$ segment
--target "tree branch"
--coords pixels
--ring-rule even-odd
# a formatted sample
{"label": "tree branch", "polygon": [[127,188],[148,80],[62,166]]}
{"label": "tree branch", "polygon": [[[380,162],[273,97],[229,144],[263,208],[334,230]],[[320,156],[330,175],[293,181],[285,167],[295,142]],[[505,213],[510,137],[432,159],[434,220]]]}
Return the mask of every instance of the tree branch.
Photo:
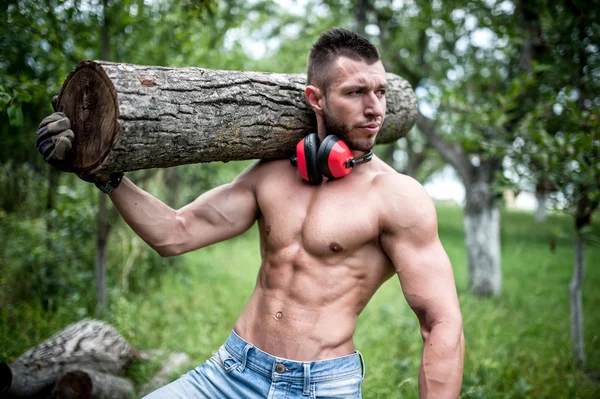
{"label": "tree branch", "polygon": [[419,129],[429,142],[440,154],[444,159],[447,162],[453,166],[459,175],[465,185],[469,185],[472,179],[473,167],[470,163],[467,155],[463,149],[458,145],[447,141],[437,132],[435,121],[432,120],[426,117],[420,112],[418,111],[416,123]]}

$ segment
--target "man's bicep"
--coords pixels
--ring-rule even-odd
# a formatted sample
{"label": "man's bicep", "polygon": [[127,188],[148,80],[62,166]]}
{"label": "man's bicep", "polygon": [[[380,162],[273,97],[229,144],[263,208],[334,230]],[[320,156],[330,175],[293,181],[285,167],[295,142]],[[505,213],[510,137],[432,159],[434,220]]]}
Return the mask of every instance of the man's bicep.
{"label": "man's bicep", "polygon": [[[405,298],[419,319],[423,327],[427,328],[438,322],[460,318],[460,313],[452,267],[449,259],[438,237],[437,215],[433,203],[420,187],[410,202],[396,212],[400,217],[386,219],[384,233],[381,240],[383,248],[392,262],[400,281]],[[388,213],[389,217],[394,214]]]}
{"label": "man's bicep", "polygon": [[447,255],[439,239],[436,238],[424,245],[415,246],[410,244],[398,244],[397,254],[393,260],[396,271],[399,278],[403,293],[408,303],[424,326],[430,328],[435,324],[441,322],[452,321],[460,317],[460,313],[452,267]]}

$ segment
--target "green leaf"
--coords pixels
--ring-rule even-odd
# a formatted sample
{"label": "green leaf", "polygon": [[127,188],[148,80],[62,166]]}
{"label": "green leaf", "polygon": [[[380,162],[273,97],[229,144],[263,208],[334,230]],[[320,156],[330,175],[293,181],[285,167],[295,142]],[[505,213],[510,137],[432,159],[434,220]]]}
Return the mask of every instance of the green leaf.
{"label": "green leaf", "polygon": [[11,98],[11,97],[8,93],[2,92],[0,90],[0,109],[4,109],[9,102],[10,104]]}
{"label": "green leaf", "polygon": [[9,118],[9,122],[11,126],[16,127],[22,127],[23,125],[23,116],[21,106],[21,104],[15,103],[8,107],[7,111]]}
{"label": "green leaf", "polygon": [[31,101],[32,97],[29,93],[25,92],[18,92],[15,98],[16,98],[22,101],[20,102],[26,103],[30,101]]}

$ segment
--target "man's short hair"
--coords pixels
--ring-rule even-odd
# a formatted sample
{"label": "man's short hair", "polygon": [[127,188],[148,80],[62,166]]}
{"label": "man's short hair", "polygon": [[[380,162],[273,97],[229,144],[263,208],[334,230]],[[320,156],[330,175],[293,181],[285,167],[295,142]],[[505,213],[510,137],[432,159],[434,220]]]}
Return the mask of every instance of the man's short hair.
{"label": "man's short hair", "polygon": [[309,54],[307,66],[307,80],[308,84],[317,86],[326,93],[329,85],[333,77],[333,71],[331,67],[339,57],[346,57],[356,61],[363,61],[368,64],[372,64],[380,60],[380,56],[376,47],[363,37],[356,33],[343,28],[334,28],[323,33],[313,46]]}

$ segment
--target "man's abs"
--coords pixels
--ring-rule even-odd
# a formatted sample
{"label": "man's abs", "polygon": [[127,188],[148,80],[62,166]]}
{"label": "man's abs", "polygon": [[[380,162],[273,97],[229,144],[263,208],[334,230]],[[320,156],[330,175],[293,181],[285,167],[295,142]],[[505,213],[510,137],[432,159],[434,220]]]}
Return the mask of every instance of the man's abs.
{"label": "man's abs", "polygon": [[[336,264],[305,256],[298,262],[273,263],[267,255],[260,270],[255,290],[234,328],[240,336],[260,349],[272,355],[297,361],[320,360],[344,356],[354,352],[353,336],[358,316],[379,285],[390,276],[386,273],[377,273],[377,259],[365,260],[362,256],[341,260]],[[373,272],[369,276],[368,269]]]}

